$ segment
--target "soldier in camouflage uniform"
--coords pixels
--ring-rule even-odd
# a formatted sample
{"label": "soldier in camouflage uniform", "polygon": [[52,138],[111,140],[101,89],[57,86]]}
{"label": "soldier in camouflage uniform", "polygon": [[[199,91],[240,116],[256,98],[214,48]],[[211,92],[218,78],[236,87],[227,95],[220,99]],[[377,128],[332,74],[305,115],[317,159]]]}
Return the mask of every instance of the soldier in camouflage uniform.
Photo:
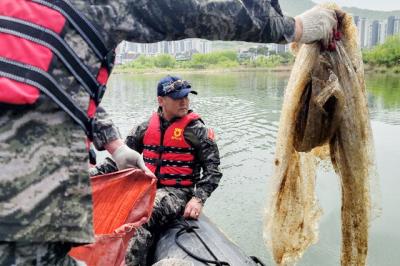
{"label": "soldier in camouflage uniform", "polygon": [[[91,191],[88,173],[88,156],[85,143],[85,134],[69,116],[47,97],[43,96],[33,105],[18,107],[2,104],[0,106],[0,265],[73,265],[73,261],[67,258],[66,254],[72,245],[78,245],[94,241]],[[122,0],[118,1],[104,0],[68,0],[72,5],[88,18],[100,32],[109,49],[115,48],[117,44],[123,40],[142,42],[153,42],[197,37],[213,40],[237,40],[253,42],[268,42],[285,43],[293,41],[310,42],[323,39],[329,41],[332,28],[336,26],[335,15],[323,9],[318,9],[302,17],[294,18],[283,15],[276,0],[243,1],[237,0],[224,1],[176,0],[165,1],[157,0]],[[121,168],[138,163],[137,154],[122,145],[119,134],[103,109],[98,109],[93,142],[98,151],[106,149],[113,154],[120,150],[115,158]],[[69,96],[70,95],[81,109],[88,109],[88,94],[80,84],[61,62],[58,57],[54,55],[49,73]],[[71,25],[66,25],[62,37],[94,74],[99,72],[100,62],[93,51]],[[129,163],[129,157],[134,157],[133,161]]]}
{"label": "soldier in camouflage uniform", "polygon": [[[153,114],[152,118],[133,129],[126,139],[126,144],[131,148],[144,155],[144,159],[148,168],[158,177],[158,188],[152,214],[149,221],[139,229],[130,242],[130,246],[126,258],[127,265],[146,265],[147,254],[158,232],[166,225],[182,214],[186,218],[197,219],[201,212],[204,202],[216,188],[222,176],[219,167],[220,161],[218,148],[214,138],[213,129],[207,129],[202,120],[189,109],[189,93],[198,94],[191,89],[191,85],[186,81],[182,81],[179,77],[167,76],[160,81],[157,87],[159,106],[157,114]],[[90,171],[95,175],[109,173],[117,170],[116,166],[110,158]],[[190,151],[184,150],[176,151],[176,143],[168,144],[169,138],[176,139],[177,136],[183,136],[184,141],[189,144],[193,158],[185,159]],[[185,127],[176,123],[183,119],[193,115],[193,119]],[[153,130],[160,132],[156,140],[149,140],[145,138],[155,137]],[[186,171],[192,167],[193,173],[180,174],[184,166]],[[154,116],[158,117],[156,124],[152,125]],[[183,185],[182,180],[190,180],[189,184]],[[154,155],[161,146],[162,152]],[[162,163],[156,162],[161,157]],[[171,183],[164,183],[165,179]]]}

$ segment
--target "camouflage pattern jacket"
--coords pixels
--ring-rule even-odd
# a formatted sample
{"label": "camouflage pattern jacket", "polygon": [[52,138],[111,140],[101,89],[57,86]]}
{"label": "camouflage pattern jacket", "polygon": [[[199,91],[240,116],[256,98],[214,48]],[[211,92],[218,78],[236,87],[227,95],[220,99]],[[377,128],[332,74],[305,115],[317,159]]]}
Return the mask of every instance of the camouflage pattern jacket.
{"label": "camouflage pattern jacket", "polygon": [[[193,175],[194,175],[195,185],[194,189],[190,189],[192,196],[195,196],[201,199],[204,203],[211,193],[216,189],[221,178],[222,174],[219,168],[220,162],[219,151],[216,143],[213,138],[209,138],[208,129],[201,120],[194,120],[186,128],[184,132],[185,141],[195,148],[195,165]],[[149,120],[144,122],[132,130],[126,138],[126,145],[142,154],[144,147],[143,141],[145,133],[148,127]],[[100,164],[93,169],[91,169],[91,175],[98,175],[113,172],[117,170],[115,163],[109,158],[106,159],[104,163]],[[174,120],[170,121],[166,121],[161,115],[159,109],[160,123],[161,131],[165,131]],[[201,177],[200,175],[201,169],[202,170]]]}
{"label": "camouflage pattern jacket", "polygon": [[[85,133],[47,97],[41,96],[40,100],[34,105],[23,107],[0,106],[0,241],[30,241],[34,242],[53,241],[60,241],[82,243],[93,241],[92,210],[91,191],[88,173],[88,157],[85,145]],[[202,1],[198,0],[171,0],[167,1],[155,0],[69,0],[73,5],[84,14],[96,25],[103,36],[109,48],[115,47],[120,41],[151,42],[197,37],[213,40],[236,40],[256,42],[290,42],[294,36],[294,19],[282,15],[276,0],[231,0],[227,1],[215,0]],[[56,56],[49,72],[64,90],[86,111],[88,105],[88,95]],[[64,39],[84,62],[91,67],[90,71],[97,73],[100,67],[100,63],[94,53],[74,30],[67,25],[64,34]],[[104,144],[119,137],[118,131],[114,128],[103,109],[98,111],[94,144],[99,150],[104,149]]]}

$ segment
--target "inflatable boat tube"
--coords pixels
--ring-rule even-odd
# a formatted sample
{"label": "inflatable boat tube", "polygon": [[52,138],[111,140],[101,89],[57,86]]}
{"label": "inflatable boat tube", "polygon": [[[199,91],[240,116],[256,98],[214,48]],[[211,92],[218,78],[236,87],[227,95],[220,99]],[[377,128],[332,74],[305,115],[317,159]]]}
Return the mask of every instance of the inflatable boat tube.
{"label": "inflatable boat tube", "polygon": [[178,259],[185,262],[183,265],[203,266],[206,265],[228,265],[233,266],[256,265],[264,265],[260,260],[255,257],[248,256],[235,244],[226,237],[224,233],[215,226],[205,215],[201,215],[198,220],[178,220],[166,230],[162,232],[156,245],[153,259],[153,263],[170,259]]}

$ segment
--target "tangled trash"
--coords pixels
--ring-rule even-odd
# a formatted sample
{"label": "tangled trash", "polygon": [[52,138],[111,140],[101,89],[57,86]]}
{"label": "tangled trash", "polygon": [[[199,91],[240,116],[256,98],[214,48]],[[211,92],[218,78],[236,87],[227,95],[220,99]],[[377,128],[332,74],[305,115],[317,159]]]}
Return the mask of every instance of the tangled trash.
{"label": "tangled trash", "polygon": [[[316,179],[316,170],[320,162],[329,159],[336,173],[340,178],[342,206],[341,218],[342,223],[341,265],[365,265],[368,251],[368,230],[372,214],[376,208],[370,186],[377,180],[375,168],[373,141],[367,105],[367,96],[364,80],[364,72],[360,49],[357,42],[357,30],[350,15],[343,13],[339,25],[342,36],[336,43],[336,51],[324,51],[318,43],[303,45],[297,48],[296,58],[285,93],[276,146],[274,174],[271,180],[271,193],[265,218],[264,238],[271,251],[277,265],[293,265],[303,254],[308,247],[318,241],[318,221],[322,211],[318,204],[315,191]],[[327,7],[338,10],[335,4]],[[377,186],[372,189],[378,191]]]}

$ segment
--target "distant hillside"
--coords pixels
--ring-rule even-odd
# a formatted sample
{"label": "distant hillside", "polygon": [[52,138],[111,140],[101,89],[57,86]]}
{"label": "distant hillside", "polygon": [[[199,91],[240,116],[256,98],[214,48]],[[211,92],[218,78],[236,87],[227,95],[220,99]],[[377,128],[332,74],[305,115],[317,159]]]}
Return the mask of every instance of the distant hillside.
{"label": "distant hillside", "polygon": [[282,10],[285,14],[291,16],[295,16],[300,14],[306,10],[312,8],[315,4],[315,3],[309,0],[279,0]]}
{"label": "distant hillside", "polygon": [[[294,16],[314,6],[316,4],[315,3],[309,0],[282,0],[278,1],[280,2],[282,9],[285,14],[290,16]],[[255,43],[251,43],[231,41],[227,42],[228,41],[214,41],[212,45],[213,46],[212,50],[232,50],[247,49],[249,48],[261,44]]]}
{"label": "distant hillside", "polygon": [[[293,16],[300,14],[306,10],[311,8],[317,4],[310,0],[280,0],[279,2],[283,11],[286,15]],[[355,7],[344,7],[343,9],[348,12],[361,17],[365,17],[371,20],[381,20],[386,19],[390,16],[396,16],[400,17],[400,10],[387,12],[383,11],[377,11],[357,8]],[[236,50],[244,48],[244,49],[260,44],[255,44],[243,42],[233,42],[213,41],[213,50]]]}
{"label": "distant hillside", "polygon": [[[400,16],[400,10],[392,11],[388,12],[384,11],[379,11],[364,9],[353,7],[343,7],[344,10],[348,12],[361,17],[365,17],[371,20],[381,20],[386,19],[390,16]],[[288,15],[293,16],[300,14],[306,10],[314,6],[316,4],[310,0],[280,0],[279,2],[281,6],[283,11]]]}
{"label": "distant hillside", "polygon": [[389,12],[383,11],[377,11],[365,9],[362,9],[354,7],[345,7],[344,10],[346,10],[348,12],[354,14],[352,15],[357,15],[361,17],[365,17],[371,20],[382,20],[386,19],[390,16],[396,16],[400,17],[400,10],[392,11],[387,11]]}

